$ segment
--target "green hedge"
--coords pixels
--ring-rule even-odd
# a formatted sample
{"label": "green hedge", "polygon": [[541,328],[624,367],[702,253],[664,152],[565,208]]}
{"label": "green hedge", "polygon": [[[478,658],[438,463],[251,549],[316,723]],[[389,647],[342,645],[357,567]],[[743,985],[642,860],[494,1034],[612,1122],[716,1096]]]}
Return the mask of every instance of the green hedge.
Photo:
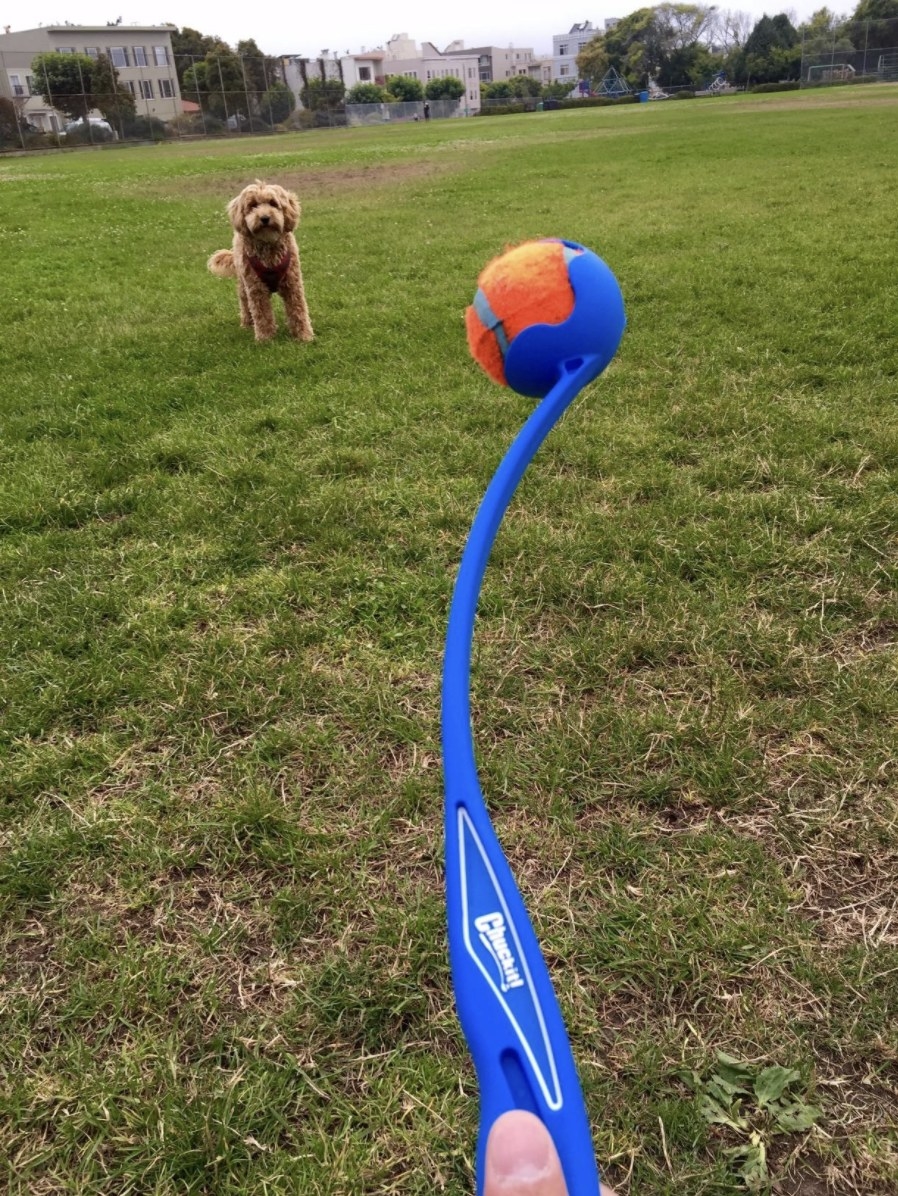
{"label": "green hedge", "polygon": [[538,111],[537,105],[541,105],[544,110],[571,109],[611,106],[638,103],[638,96],[632,94],[616,98],[608,97],[586,97],[582,99],[570,99],[542,101],[538,99],[512,100],[505,104],[483,107],[474,115],[483,116],[517,114]]}
{"label": "green hedge", "polygon": [[753,93],[763,93],[789,91],[799,90],[801,84],[797,81],[786,81],[782,82],[756,84],[749,89]]}

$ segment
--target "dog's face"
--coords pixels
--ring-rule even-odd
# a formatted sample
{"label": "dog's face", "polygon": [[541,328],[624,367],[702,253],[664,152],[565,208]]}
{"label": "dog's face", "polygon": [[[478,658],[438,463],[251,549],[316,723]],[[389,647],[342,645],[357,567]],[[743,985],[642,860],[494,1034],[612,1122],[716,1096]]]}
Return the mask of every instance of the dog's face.
{"label": "dog's face", "polygon": [[300,215],[300,206],[296,195],[275,184],[267,184],[257,180],[246,188],[229,203],[227,211],[232,225],[237,232],[259,241],[275,242],[286,232],[292,231],[297,225]]}

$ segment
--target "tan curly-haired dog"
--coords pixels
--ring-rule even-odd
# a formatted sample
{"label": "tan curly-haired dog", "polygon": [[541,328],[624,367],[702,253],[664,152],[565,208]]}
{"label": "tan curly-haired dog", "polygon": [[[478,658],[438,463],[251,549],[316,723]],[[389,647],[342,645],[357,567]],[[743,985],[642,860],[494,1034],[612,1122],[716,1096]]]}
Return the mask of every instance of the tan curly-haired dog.
{"label": "tan curly-haired dog", "polygon": [[270,340],[276,333],[276,323],[272,303],[272,294],[279,293],[284,303],[289,331],[293,337],[308,342],[314,339],[304,289],[297,244],[293,232],[300,219],[300,205],[296,195],[275,184],[268,184],[257,180],[246,188],[228,204],[227,212],[234,230],[232,250],[218,250],[208,260],[208,270],[220,277],[236,277],[242,327],[254,328],[256,341]]}

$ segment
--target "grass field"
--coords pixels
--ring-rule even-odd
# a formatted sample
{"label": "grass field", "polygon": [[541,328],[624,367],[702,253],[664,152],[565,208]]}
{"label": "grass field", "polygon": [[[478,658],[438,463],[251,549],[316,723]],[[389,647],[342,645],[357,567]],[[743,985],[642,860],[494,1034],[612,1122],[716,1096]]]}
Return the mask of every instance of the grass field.
{"label": "grass field", "polygon": [[[721,1196],[751,1188],[803,1196],[894,1193],[898,1184],[898,566],[898,366],[894,135],[898,88],[880,87],[229,141],[23,157],[0,162],[3,297],[0,490],[0,1188],[11,1193],[469,1194],[477,1093],[452,1006],[443,929],[438,684],[450,588],[476,503],[530,402],[489,384],[466,355],[462,317],[482,264],[511,241],[560,234],[594,246],[620,277],[630,324],[616,363],[573,406],[534,462],[507,517],[487,576],[475,644],[474,705],[483,787],[546,950],[579,1062],[604,1174],[623,1196]],[[238,325],[234,288],[205,272],[206,255],[229,242],[224,203],[256,175],[296,187],[305,205],[299,240],[317,343],[256,345]]]}

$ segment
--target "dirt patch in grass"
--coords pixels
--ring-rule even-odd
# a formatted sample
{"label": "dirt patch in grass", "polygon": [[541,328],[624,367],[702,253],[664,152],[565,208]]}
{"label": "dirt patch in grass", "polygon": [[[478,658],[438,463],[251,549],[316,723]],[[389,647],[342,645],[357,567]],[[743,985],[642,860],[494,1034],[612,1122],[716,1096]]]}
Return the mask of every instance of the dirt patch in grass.
{"label": "dirt patch in grass", "polygon": [[369,164],[365,163],[321,168],[265,171],[261,166],[238,171],[230,171],[225,175],[206,175],[198,177],[172,178],[156,183],[140,181],[140,194],[146,198],[187,199],[214,197],[226,202],[258,176],[297,192],[301,200],[324,198],[389,187],[450,173],[454,166],[449,160],[425,161],[417,158]]}

